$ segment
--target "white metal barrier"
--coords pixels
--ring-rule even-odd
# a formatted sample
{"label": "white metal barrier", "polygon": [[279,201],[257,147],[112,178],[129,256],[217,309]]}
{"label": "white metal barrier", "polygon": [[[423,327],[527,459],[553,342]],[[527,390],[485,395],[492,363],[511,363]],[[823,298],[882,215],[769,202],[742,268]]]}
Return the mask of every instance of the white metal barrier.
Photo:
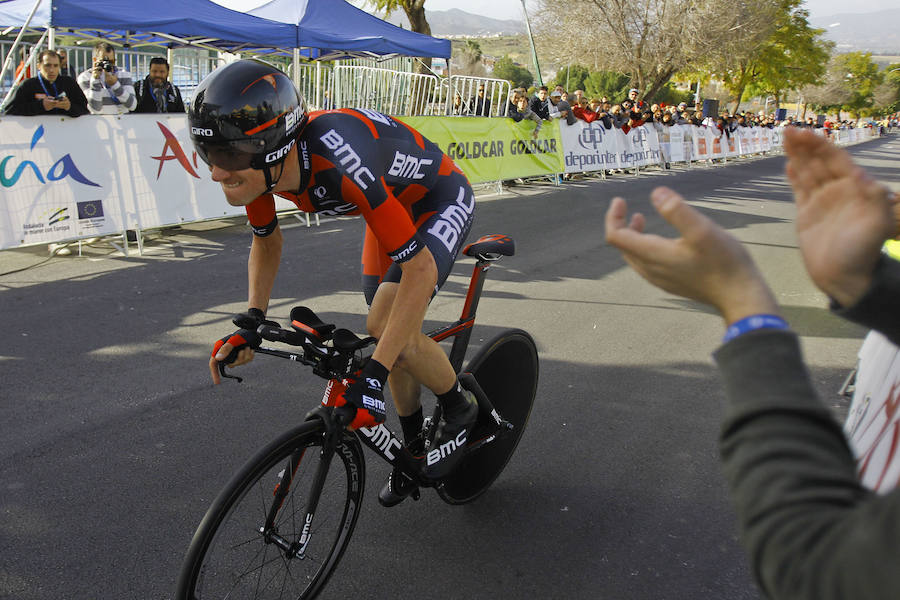
{"label": "white metal barrier", "polygon": [[366,108],[396,116],[431,115],[440,113],[433,99],[439,89],[437,76],[431,75],[397,71],[372,67],[340,65],[334,68],[333,88],[335,108]]}
{"label": "white metal barrier", "polygon": [[447,81],[447,87],[446,104],[444,114],[455,116],[470,116],[503,117],[507,116],[508,100],[510,89],[510,84],[507,80],[480,77],[452,75]]}

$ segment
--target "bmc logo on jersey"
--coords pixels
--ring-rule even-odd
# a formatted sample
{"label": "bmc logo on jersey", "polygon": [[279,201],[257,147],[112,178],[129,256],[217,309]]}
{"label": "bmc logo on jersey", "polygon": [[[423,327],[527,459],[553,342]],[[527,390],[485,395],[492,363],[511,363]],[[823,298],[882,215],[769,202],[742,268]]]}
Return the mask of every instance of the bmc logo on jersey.
{"label": "bmc logo on jersey", "polygon": [[206,128],[195,127],[191,126],[191,134],[194,135],[208,137],[213,137],[214,133],[212,129]]}
{"label": "bmc logo on jersey", "polygon": [[341,167],[343,167],[348,177],[352,177],[359,187],[364,190],[368,189],[369,184],[374,182],[375,178],[371,171],[366,167],[362,165],[362,160],[356,151],[347,143],[345,143],[343,137],[333,129],[331,129],[319,138],[327,148],[331,150],[338,161]]}
{"label": "bmc logo on jersey", "polygon": [[288,144],[277,150],[269,153],[265,157],[265,161],[267,164],[275,162],[281,159],[292,149],[296,142],[293,138]]}
{"label": "bmc logo on jersey", "polygon": [[433,164],[434,160],[425,158],[419,159],[413,156],[401,154],[398,150],[395,155],[388,173],[390,175],[398,177],[419,180],[424,178],[425,174],[421,172],[421,168]]}

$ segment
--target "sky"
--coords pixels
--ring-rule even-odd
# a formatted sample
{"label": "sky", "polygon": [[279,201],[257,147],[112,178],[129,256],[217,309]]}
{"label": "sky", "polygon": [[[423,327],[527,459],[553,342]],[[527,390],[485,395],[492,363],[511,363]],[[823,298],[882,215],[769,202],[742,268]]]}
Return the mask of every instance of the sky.
{"label": "sky", "polygon": [[[466,12],[491,18],[502,19],[523,20],[522,0],[492,0],[488,2],[484,0],[426,0],[426,9],[432,11],[440,11],[458,8]],[[812,17],[824,17],[844,12],[865,13],[897,8],[899,0],[868,0],[864,3],[853,5],[852,10],[848,10],[846,0],[806,0],[806,5]],[[264,3],[265,0],[214,0],[221,4],[237,10],[247,10]],[[350,0],[353,4],[362,8],[368,12],[372,12],[371,6],[367,6],[360,0]],[[527,0],[529,11],[535,0]]]}

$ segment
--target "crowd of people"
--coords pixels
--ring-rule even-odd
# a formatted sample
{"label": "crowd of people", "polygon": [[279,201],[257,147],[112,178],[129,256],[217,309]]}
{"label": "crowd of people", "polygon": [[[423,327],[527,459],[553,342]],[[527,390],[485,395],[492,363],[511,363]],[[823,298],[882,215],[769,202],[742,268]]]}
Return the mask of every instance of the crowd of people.
{"label": "crowd of people", "polygon": [[170,66],[164,57],[155,57],[150,61],[149,72],[144,79],[136,81],[128,70],[117,66],[115,48],[107,42],[99,42],[93,47],[91,68],[77,75],[68,63],[65,50],[43,50],[38,57],[38,73],[32,77],[26,69],[27,78],[19,85],[5,110],[5,114],[22,116],[61,115],[76,117],[86,114],[165,113],[185,113],[185,107],[179,89],[169,81]]}

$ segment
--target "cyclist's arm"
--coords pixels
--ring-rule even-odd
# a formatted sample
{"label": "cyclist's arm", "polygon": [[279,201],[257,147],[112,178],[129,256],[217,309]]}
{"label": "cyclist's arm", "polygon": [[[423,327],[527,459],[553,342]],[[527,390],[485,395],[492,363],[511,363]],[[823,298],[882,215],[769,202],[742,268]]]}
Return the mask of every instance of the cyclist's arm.
{"label": "cyclist's arm", "polygon": [[283,237],[280,227],[276,225],[274,230],[270,235],[263,237],[257,235],[253,236],[248,263],[248,308],[257,308],[266,312],[280,262],[283,243]]}
{"label": "cyclist's arm", "polygon": [[427,307],[437,281],[437,268],[433,257],[428,248],[424,248],[407,261],[400,264],[403,274],[393,303],[388,321],[372,357],[390,370],[396,361],[400,353],[414,335],[421,331]]}

